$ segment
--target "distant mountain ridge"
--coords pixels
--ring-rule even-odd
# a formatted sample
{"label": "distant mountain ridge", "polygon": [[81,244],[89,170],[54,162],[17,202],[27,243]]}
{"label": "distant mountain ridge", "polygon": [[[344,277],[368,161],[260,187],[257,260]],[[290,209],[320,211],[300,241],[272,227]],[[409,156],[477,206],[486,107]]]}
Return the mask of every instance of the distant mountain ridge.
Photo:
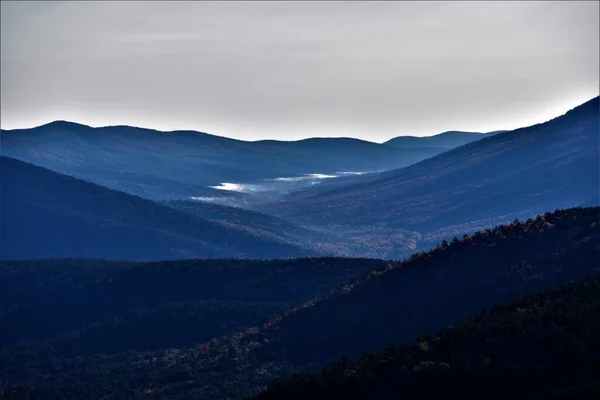
{"label": "distant mountain ridge", "polygon": [[383,143],[397,147],[403,148],[412,147],[428,147],[445,149],[446,150],[461,146],[465,144],[506,131],[500,130],[486,133],[458,131],[446,131],[436,135],[423,137],[409,136],[397,136]]}
{"label": "distant mountain ridge", "polygon": [[2,156],[0,160],[0,209],[2,237],[0,252],[0,259],[16,259],[78,257],[136,260],[143,261],[203,257],[284,258],[313,255],[313,251],[302,248],[265,229],[258,231],[240,223],[235,225],[207,219],[141,198],[64,175],[14,159]]}
{"label": "distant mountain ridge", "polygon": [[[583,205],[592,206],[599,205],[600,165],[599,102],[597,97],[561,116],[541,124],[496,134],[450,150],[407,167],[358,177],[345,184],[330,183],[324,188],[314,187],[298,193],[296,198],[282,203],[274,203],[264,207],[266,211],[311,226],[334,227],[339,231],[362,231],[356,235],[364,235],[412,231],[420,243],[433,243],[444,238],[510,221],[515,218],[525,218],[555,209]],[[410,251],[414,246],[401,238],[397,243],[398,251]]]}
{"label": "distant mountain ridge", "polygon": [[197,196],[213,196],[221,191],[209,188],[224,182],[246,182],[262,179],[299,176],[314,173],[328,174],[340,171],[360,171],[381,170],[407,165],[433,155],[431,150],[409,151],[391,146],[350,138],[317,138],[291,142],[277,141],[264,141],[248,142],[191,131],[162,132],[150,129],[121,126],[95,128],[65,121],[58,121],[35,128],[22,130],[1,130],[2,155],[29,162],[58,172],[94,182],[110,188],[156,200],[179,199]]}
{"label": "distant mountain ridge", "polygon": [[371,172],[406,166],[440,153],[448,147],[401,148],[352,138],[312,138],[294,141],[261,140],[252,142],[233,139],[195,131],[164,131],[126,126],[93,127],[66,121],[56,121],[35,128],[15,130],[1,130],[2,155],[18,159],[68,175],[94,182],[107,187],[154,200],[162,200],[214,196],[222,191],[210,188],[223,182],[250,182],[258,180],[302,176],[308,174],[332,174],[345,171]]}

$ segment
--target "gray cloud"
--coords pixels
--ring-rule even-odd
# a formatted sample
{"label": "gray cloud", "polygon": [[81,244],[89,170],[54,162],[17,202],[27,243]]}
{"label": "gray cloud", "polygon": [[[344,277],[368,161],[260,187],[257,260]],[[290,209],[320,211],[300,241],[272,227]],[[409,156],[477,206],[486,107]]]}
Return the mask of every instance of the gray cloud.
{"label": "gray cloud", "polygon": [[194,129],[247,139],[271,138],[288,139],[310,136],[356,136],[379,142],[399,134],[428,135],[449,129],[478,130],[510,129],[548,119],[598,94],[599,78],[599,2],[465,2],[1,2],[1,115],[3,128],[31,126],[55,119],[67,119],[95,125],[127,124],[165,129]]}

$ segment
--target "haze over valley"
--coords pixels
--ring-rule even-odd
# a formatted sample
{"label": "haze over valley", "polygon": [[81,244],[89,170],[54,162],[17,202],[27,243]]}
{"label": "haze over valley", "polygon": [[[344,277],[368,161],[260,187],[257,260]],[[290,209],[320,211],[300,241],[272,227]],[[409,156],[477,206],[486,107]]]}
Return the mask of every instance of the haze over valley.
{"label": "haze over valley", "polygon": [[[55,202],[60,209],[72,198],[76,207],[87,207],[95,214],[100,214],[110,198],[118,196],[160,208],[179,202],[198,203],[196,209],[206,208],[205,203],[226,206],[241,217],[228,221],[259,236],[266,235],[271,239],[289,238],[288,227],[266,232],[248,227],[257,214],[241,214],[233,209],[241,208],[270,215],[313,234],[284,242],[304,248],[303,254],[389,258],[402,257],[458,235],[571,206],[598,205],[599,106],[597,97],[545,123],[515,130],[488,134],[450,132],[431,137],[411,138],[409,145],[387,145],[348,139],[317,139],[295,142],[243,142],[196,132],[159,132],[129,127],[93,128],[65,122],[57,122],[29,130],[2,131],[3,155],[37,165],[38,169],[6,159],[3,168],[5,227],[16,216],[15,229],[25,229],[18,211],[27,214],[41,206],[28,207],[25,202],[39,202],[46,209]],[[253,257],[259,254],[270,257],[287,255],[256,250],[210,252],[188,245],[189,235],[181,235],[182,225],[172,220],[173,235],[183,242],[157,258],[150,257],[151,252],[126,258],[142,260],[212,256]],[[44,175],[39,183],[32,182],[26,193],[13,193],[16,184],[25,185],[15,170],[21,167]],[[48,254],[65,257],[83,255],[104,258],[123,258],[105,253],[81,253],[74,250]],[[77,189],[60,186],[66,179],[39,167],[72,176]],[[21,245],[30,247],[30,255],[46,240],[41,235],[38,242],[31,240]],[[415,146],[415,139],[429,143],[440,140],[440,147]],[[116,213],[129,213],[123,202],[118,201]],[[149,214],[142,225],[157,225]],[[100,194],[100,188],[85,181],[111,188]],[[62,193],[68,193],[64,200],[51,200]],[[2,258],[14,258],[7,248]],[[332,147],[337,147],[336,156],[330,156]],[[43,187],[54,187],[47,192],[39,191]],[[31,231],[40,232],[32,222]],[[197,211],[192,218],[205,216]],[[213,222],[222,224],[222,215]],[[210,229],[201,227],[198,235]],[[11,172],[17,174],[13,185]]]}

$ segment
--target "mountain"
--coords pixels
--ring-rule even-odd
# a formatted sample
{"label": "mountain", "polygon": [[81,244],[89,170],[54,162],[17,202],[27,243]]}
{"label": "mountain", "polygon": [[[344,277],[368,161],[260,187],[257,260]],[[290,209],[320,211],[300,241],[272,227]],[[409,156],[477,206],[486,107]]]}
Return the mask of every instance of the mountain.
{"label": "mountain", "polygon": [[2,237],[0,259],[14,259],[80,257],[135,260],[144,261],[173,258],[212,257],[284,258],[310,255],[315,253],[269,235],[247,228],[243,224],[233,225],[198,217],[148,200],[77,179],[7,157],[0,157],[0,173]]}
{"label": "mountain", "polygon": [[515,218],[525,218],[556,209],[582,205],[600,205],[599,193],[600,169],[599,99],[597,97],[553,120],[529,127],[496,134],[448,151],[405,168],[357,177],[350,183],[310,189],[285,202],[266,205],[261,210],[310,226],[318,226],[352,236],[357,240],[377,242],[378,237],[399,237],[392,244],[394,249],[390,252],[388,242],[378,256],[392,257],[455,235],[510,221]]}
{"label": "mountain", "polygon": [[[367,269],[384,267],[386,262],[378,260],[330,258],[309,258],[271,261],[226,259],[161,261],[149,263],[80,259],[0,261],[0,341],[0,392],[2,398],[27,398],[19,386],[23,379],[46,380],[40,374],[80,359],[95,366],[96,360],[110,359],[115,353],[117,360],[128,354],[155,354],[159,352],[177,352],[176,348],[201,347],[213,338],[261,321],[341,285]],[[66,398],[60,394],[53,395],[51,388],[40,396],[45,399]],[[78,394],[76,398],[96,398],[96,393]],[[26,390],[33,399],[37,389],[32,386]],[[71,372],[76,377],[81,371],[76,366]],[[126,395],[116,397],[133,398]]]}
{"label": "mountain", "polygon": [[237,207],[232,207],[195,200],[168,200],[160,202],[162,204],[199,217],[218,222],[223,225],[230,226],[237,229],[250,231],[261,237],[268,237],[288,243],[296,243],[308,247],[323,247],[330,242],[341,241],[335,235],[305,228],[282,219],[256,211]]}
{"label": "mountain", "polygon": [[[231,139],[193,131],[164,132],[148,129],[124,126],[116,126],[96,128],[64,121],[56,121],[33,129],[1,130],[2,155],[18,159],[68,175],[94,182],[107,187],[154,200],[181,199],[192,197],[222,196],[228,194],[213,188],[224,182],[235,183],[262,182],[266,179],[300,177],[310,174],[333,174],[350,171],[364,172],[385,170],[409,165],[438,153],[429,149],[407,149],[350,138],[314,138],[296,141],[281,141],[267,140],[251,142]],[[252,193],[258,197],[262,193]]]}
{"label": "mountain", "polygon": [[337,399],[358,399],[371,400],[401,398],[436,399],[450,397],[468,399],[506,399],[513,398],[528,399],[591,399],[600,397],[600,345],[597,339],[600,335],[600,279],[588,278],[496,306],[489,312],[484,312],[443,330],[435,335],[428,335],[410,343],[365,356],[355,362],[340,360],[324,371],[296,376],[282,383],[276,383],[254,400]]}
{"label": "mountain", "polygon": [[109,354],[130,349],[155,350],[190,345],[206,341],[291,308],[296,303],[306,301],[341,285],[369,268],[383,268],[387,262],[378,260],[331,258],[305,258],[299,259],[277,260],[202,259],[141,262],[82,259],[59,259],[0,261],[0,342],[1,346],[24,340],[34,340],[33,345],[52,344],[57,352],[64,350],[74,354]]}
{"label": "mountain", "polygon": [[[96,342],[97,332],[111,332],[110,325],[41,341],[29,340],[10,343],[0,348],[0,365],[10,366],[0,371],[7,398],[83,398],[238,399],[257,394],[276,378],[285,378],[297,373],[321,370],[345,355],[350,361],[358,360],[365,351],[380,351],[387,347],[411,341],[506,301],[576,279],[600,275],[600,207],[561,210],[532,219],[489,229],[392,264],[365,260],[338,261],[323,280],[317,280],[321,292],[335,281],[356,272],[356,277],[329,294],[298,302],[290,309],[261,318],[275,309],[247,309],[250,316],[240,319],[241,324],[257,320],[233,332],[201,343],[157,351],[157,347],[129,346],[130,350],[110,354],[97,348],[105,345],[102,340]],[[10,291],[0,290],[0,310],[15,310],[14,318],[29,315],[40,316],[31,325],[48,325],[43,318],[46,309],[54,310],[50,320],[59,323],[61,314],[67,316],[80,304],[82,309],[73,318],[104,306],[95,304],[104,297],[98,293],[117,293],[113,311],[123,302],[125,311],[139,298],[147,299],[171,292],[166,301],[177,303],[208,290],[207,297],[225,300],[240,293],[248,301],[260,296],[259,302],[295,300],[293,287],[307,293],[311,275],[328,263],[312,262],[312,269],[305,269],[304,260],[288,260],[285,266],[255,262],[256,272],[241,264],[234,272],[226,268],[220,273],[223,278],[202,283],[189,265],[173,269],[164,264],[150,268],[137,268],[131,278],[125,279],[113,274],[99,279],[94,271],[81,285],[82,278],[62,273],[40,261],[35,265],[12,265],[7,276],[18,275],[16,279],[0,279]],[[202,314],[219,323],[214,311],[175,312],[171,309],[153,310],[152,321],[179,321],[177,327],[187,318],[191,327]],[[132,323],[115,323],[128,338],[141,337],[130,343],[145,343],[144,337],[169,337],[157,325],[142,335],[134,319]],[[135,281],[140,281],[141,295],[120,297]],[[74,288],[55,303],[47,300],[69,287]],[[83,265],[74,270],[86,277],[88,269]],[[243,274],[239,284],[228,288],[228,282],[237,282],[237,273]],[[222,308],[225,315],[237,318],[233,311]],[[111,290],[111,278],[122,283]],[[180,333],[173,332],[170,336],[181,342]],[[169,341],[162,338],[160,347],[168,346]],[[25,326],[32,320],[19,322]],[[226,326],[236,325],[232,320]],[[226,287],[228,292],[219,294]]]}
{"label": "mountain", "polygon": [[370,257],[374,254],[367,244],[356,242],[349,238],[338,235],[334,232],[317,229],[309,229],[280,218],[256,211],[238,207],[234,207],[197,200],[167,200],[160,203],[165,205],[190,214],[213,221],[231,228],[249,232],[262,238],[267,238],[301,246],[301,247],[315,251],[322,255],[346,257]]}
{"label": "mountain", "polygon": [[489,137],[505,131],[495,131],[487,133],[456,131],[448,131],[435,135],[426,137],[404,136],[398,136],[383,143],[401,148],[424,148],[439,149],[439,152],[462,146],[463,145],[481,139],[485,137]]}

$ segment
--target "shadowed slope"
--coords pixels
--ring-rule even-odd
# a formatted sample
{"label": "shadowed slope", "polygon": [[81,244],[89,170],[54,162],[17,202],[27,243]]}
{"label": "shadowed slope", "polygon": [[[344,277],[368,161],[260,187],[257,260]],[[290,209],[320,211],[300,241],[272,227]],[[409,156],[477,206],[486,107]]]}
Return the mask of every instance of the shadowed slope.
{"label": "shadowed slope", "polygon": [[176,209],[205,219],[217,221],[223,224],[242,230],[247,230],[264,237],[269,237],[285,242],[302,244],[311,247],[318,244],[332,240],[341,240],[333,235],[304,228],[300,226],[279,218],[270,215],[255,211],[236,207],[232,207],[200,201],[188,200],[171,200],[160,203]]}
{"label": "shadowed slope", "polygon": [[437,399],[442,398],[485,399],[592,399],[600,396],[600,344],[597,339],[600,335],[600,280],[592,278],[572,283],[496,306],[489,312],[485,312],[443,330],[435,335],[428,335],[406,345],[389,348],[379,353],[364,356],[357,362],[340,361],[322,372],[296,376],[280,384],[274,384],[255,400],[345,399],[378,400],[397,398]]}
{"label": "shadowed slope", "polygon": [[414,256],[409,260],[391,265],[386,264],[367,272],[328,295],[302,303],[286,312],[198,346],[147,353],[138,351],[115,354],[108,357],[52,358],[33,344],[6,349],[5,356],[15,367],[6,371],[4,380],[10,383],[11,393],[49,398],[88,398],[225,399],[243,399],[263,389],[275,378],[285,378],[297,372],[317,371],[343,356],[356,360],[365,350],[377,351],[391,345],[412,340],[505,301],[575,279],[600,274],[600,229],[598,223],[600,208],[557,210],[529,221],[497,227]]}
{"label": "shadowed slope", "polygon": [[180,199],[195,196],[209,196],[224,193],[209,187],[225,182],[252,182],[283,177],[297,177],[309,174],[330,174],[347,171],[378,171],[405,166],[439,153],[439,149],[412,150],[350,138],[314,138],[297,141],[278,141],[270,140],[251,142],[231,139],[193,131],[164,132],[148,129],[125,126],[117,126],[96,128],[63,121],[57,121],[36,128],[17,130],[2,130],[0,134],[3,155],[26,161],[62,173],[97,183],[115,189],[153,199]]}
{"label": "shadowed slope", "polygon": [[210,257],[252,257],[269,258],[307,255],[312,252],[270,237],[262,237],[244,229],[240,229],[191,215],[157,203],[53,172],[49,170],[6,157],[0,157],[2,237],[0,255],[1,259],[18,259],[64,257],[85,257],[138,260],[153,260],[171,258]]}
{"label": "shadowed slope", "polygon": [[340,230],[360,227],[365,233],[401,229],[419,232],[423,243],[430,243],[439,239],[519,218],[528,217],[557,208],[600,204],[598,193],[600,178],[599,163],[600,140],[599,101],[595,98],[560,117],[539,125],[496,134],[451,150],[408,167],[356,178],[350,183],[342,185],[328,185],[327,189],[314,188],[296,200],[265,206],[271,212],[311,225],[334,226]]}
{"label": "shadowed slope", "polygon": [[146,263],[87,259],[69,259],[4,261],[0,263],[0,346],[20,340],[49,338],[49,342],[61,345],[51,350],[57,357],[78,354],[108,354],[128,349],[149,350],[183,346],[208,340],[215,336],[283,311],[298,302],[305,301],[340,285],[369,268],[384,267],[386,263],[380,260],[329,258],[304,258],[281,260],[198,259],[192,260],[171,260]]}

